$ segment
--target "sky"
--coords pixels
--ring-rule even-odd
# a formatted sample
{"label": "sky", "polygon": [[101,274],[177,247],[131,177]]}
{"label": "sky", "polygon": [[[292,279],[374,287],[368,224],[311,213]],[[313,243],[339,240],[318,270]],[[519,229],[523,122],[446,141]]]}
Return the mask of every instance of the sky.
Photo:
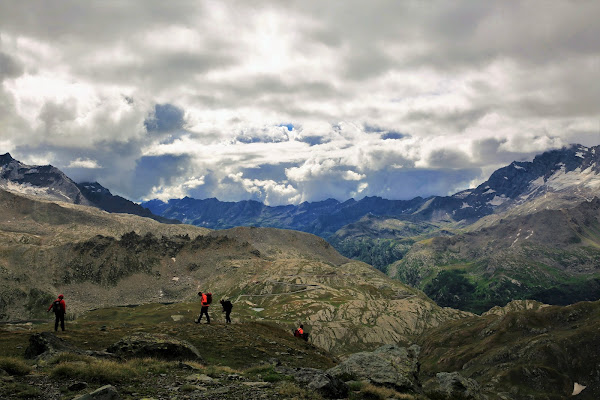
{"label": "sky", "polygon": [[600,2],[580,0],[500,1],[312,1],[156,1],[7,0],[0,3],[0,150],[29,165],[55,165],[77,182],[96,181],[119,195],[135,201],[189,197],[234,201],[252,199],[273,205],[374,196],[397,199],[451,194],[484,182],[494,170],[515,161],[528,161],[541,152],[575,143],[591,146],[600,144]]}

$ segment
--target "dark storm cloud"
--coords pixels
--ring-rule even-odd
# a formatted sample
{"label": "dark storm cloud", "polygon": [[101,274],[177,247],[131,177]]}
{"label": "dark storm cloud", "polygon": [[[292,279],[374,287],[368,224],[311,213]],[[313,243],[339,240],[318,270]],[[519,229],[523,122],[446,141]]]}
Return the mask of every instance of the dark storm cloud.
{"label": "dark storm cloud", "polygon": [[410,136],[396,131],[388,131],[390,132],[383,133],[381,136],[382,139],[387,140],[399,140]]}
{"label": "dark storm cloud", "polygon": [[331,139],[323,136],[311,135],[305,135],[307,136],[302,136],[296,139],[298,140],[298,141],[306,143],[310,145],[310,146],[314,146],[322,144],[328,143],[332,140]]}
{"label": "dark storm cloud", "polygon": [[428,197],[434,195],[448,195],[457,192],[459,188],[468,187],[470,182],[481,177],[481,170],[477,168],[447,169],[416,169],[412,168],[400,169],[393,169],[389,168],[376,171],[370,174],[369,187],[363,194],[370,196],[379,196],[390,199],[411,199],[417,196],[424,197]]}
{"label": "dark storm cloud", "polygon": [[430,153],[428,159],[428,163],[431,167],[452,168],[463,168],[471,163],[469,156],[465,153],[459,150],[453,149],[442,149],[440,150],[436,150]]}
{"label": "dark storm cloud", "polygon": [[0,51],[0,82],[5,78],[12,78],[16,77],[20,75],[24,72],[24,69],[21,63],[20,63],[12,57]]}
{"label": "dark storm cloud", "polygon": [[144,125],[149,133],[153,132],[162,133],[183,129],[185,124],[184,114],[183,110],[171,104],[156,104],[153,113],[144,121]]}
{"label": "dark storm cloud", "polygon": [[137,162],[133,176],[134,181],[133,198],[139,198],[150,192],[153,187],[172,184],[178,178],[185,176],[189,173],[191,158],[187,155],[161,155],[159,156],[142,156]]}
{"label": "dark storm cloud", "polygon": [[[513,161],[530,161],[540,152],[532,151],[528,152],[524,151],[515,151],[507,150],[505,145],[509,142],[505,139],[495,139],[492,138],[483,140],[474,141],[472,145],[472,152],[476,162],[481,163],[486,162],[493,165],[505,165],[509,164]],[[526,140],[532,140],[532,138],[527,138]]]}
{"label": "dark storm cloud", "polygon": [[245,168],[241,170],[243,176],[249,179],[267,180],[270,179],[279,182],[287,180],[285,170],[299,165],[296,163],[282,163],[280,164],[262,164],[254,168]]}

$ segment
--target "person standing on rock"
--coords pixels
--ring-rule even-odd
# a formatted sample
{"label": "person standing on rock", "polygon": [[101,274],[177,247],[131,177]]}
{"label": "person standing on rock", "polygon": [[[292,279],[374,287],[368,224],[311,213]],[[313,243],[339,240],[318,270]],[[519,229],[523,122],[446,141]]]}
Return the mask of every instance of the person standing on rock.
{"label": "person standing on rock", "polygon": [[230,314],[232,310],[233,306],[233,305],[230,300],[225,300],[221,299],[220,302],[222,306],[223,310],[222,312],[225,312],[226,322],[227,323],[231,323]]}
{"label": "person standing on rock", "polygon": [[213,296],[209,293],[198,292],[198,296],[202,297],[201,298],[201,310],[200,314],[198,318],[195,322],[200,323],[203,314],[204,315],[205,314],[207,319],[207,323],[210,324],[210,317],[208,313],[208,309],[211,302],[211,297]]}
{"label": "person standing on rock", "polygon": [[53,310],[55,314],[55,331],[58,331],[59,320],[60,322],[62,331],[65,331],[65,321],[64,321],[66,310],[66,305],[63,294],[59,294],[58,298],[51,304],[47,311]]}

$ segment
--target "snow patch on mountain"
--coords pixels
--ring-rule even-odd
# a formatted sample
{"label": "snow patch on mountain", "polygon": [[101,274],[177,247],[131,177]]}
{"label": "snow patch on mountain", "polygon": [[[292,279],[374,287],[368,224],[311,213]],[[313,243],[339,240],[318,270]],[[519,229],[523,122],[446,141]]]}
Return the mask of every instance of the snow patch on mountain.
{"label": "snow patch on mountain", "polygon": [[487,202],[487,204],[494,206],[499,206],[509,200],[505,195],[497,196],[496,194],[493,199]]}
{"label": "snow patch on mountain", "polygon": [[50,193],[50,188],[44,187],[34,186],[28,183],[19,183],[8,180],[4,182],[0,183],[0,188],[15,193],[28,195],[39,196],[44,198],[48,198],[53,197]]}
{"label": "snow patch on mountain", "polygon": [[600,188],[600,176],[593,170],[592,165],[583,171],[579,167],[572,171],[566,172],[563,168],[554,173],[546,182],[547,186],[555,190],[564,190],[574,186],[584,186],[591,189],[596,189]]}

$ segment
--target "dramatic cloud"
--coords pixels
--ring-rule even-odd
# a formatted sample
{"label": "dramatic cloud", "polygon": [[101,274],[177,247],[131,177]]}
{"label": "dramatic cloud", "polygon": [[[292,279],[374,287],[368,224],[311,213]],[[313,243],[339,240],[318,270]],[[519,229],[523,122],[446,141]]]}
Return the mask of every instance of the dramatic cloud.
{"label": "dramatic cloud", "polygon": [[327,1],[132,1],[124,2],[35,0],[0,4],[0,146],[22,162],[55,165],[77,181],[97,180],[115,193],[135,200],[189,196],[227,200],[255,199],[272,204],[377,195],[393,199],[448,194],[481,182],[495,169],[516,160],[528,160],[540,152],[574,143],[600,145],[600,90],[599,2],[592,1],[457,1],[453,2]]}

